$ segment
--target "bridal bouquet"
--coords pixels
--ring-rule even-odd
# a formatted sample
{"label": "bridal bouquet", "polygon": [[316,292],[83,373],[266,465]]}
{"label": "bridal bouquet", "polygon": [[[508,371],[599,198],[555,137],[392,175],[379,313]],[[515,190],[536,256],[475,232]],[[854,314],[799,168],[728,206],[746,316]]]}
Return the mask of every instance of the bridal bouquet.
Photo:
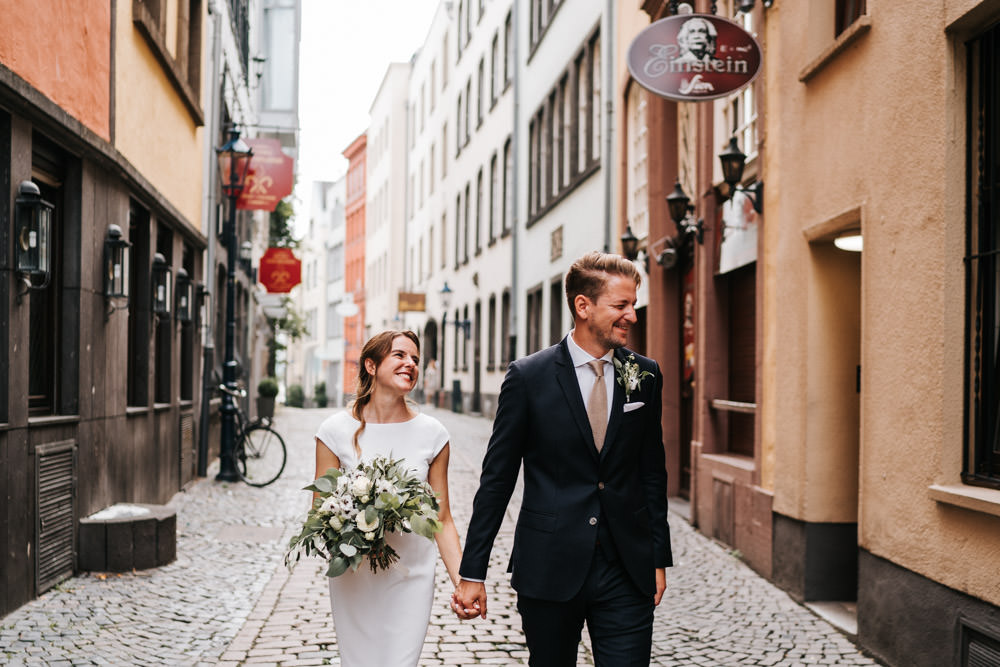
{"label": "bridal bouquet", "polygon": [[439,506],[433,490],[404,467],[403,462],[385,457],[378,457],[347,471],[332,468],[304,489],[319,493],[308,513],[301,532],[291,539],[284,560],[289,567],[301,557],[302,553],[321,556],[329,562],[327,576],[335,578],[350,568],[355,572],[366,555],[373,572],[390,567],[400,557],[385,540],[386,532],[412,532],[430,539],[442,528],[437,515]]}

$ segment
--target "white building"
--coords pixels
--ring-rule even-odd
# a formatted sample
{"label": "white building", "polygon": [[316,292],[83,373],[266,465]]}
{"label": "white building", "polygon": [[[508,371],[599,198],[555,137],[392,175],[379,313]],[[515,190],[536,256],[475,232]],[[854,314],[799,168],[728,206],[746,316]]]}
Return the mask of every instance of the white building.
{"label": "white building", "polygon": [[293,292],[295,307],[305,320],[306,334],[287,349],[286,385],[301,385],[309,405],[316,405],[317,384],[325,383],[325,391],[329,405],[340,405],[342,401],[342,382],[344,345],[342,316],[336,311],[344,296],[345,180],[342,178],[335,182],[313,182],[308,189],[309,201],[303,204],[309,209],[308,222],[304,225],[302,242],[297,253],[302,262],[302,282]]}
{"label": "white building", "polygon": [[525,320],[519,323],[518,355],[529,354],[559,341],[572,327],[572,317],[565,299],[563,279],[571,264],[586,252],[614,248],[610,236],[611,166],[606,164],[609,120],[602,94],[609,76],[602,58],[605,29],[604,3],[596,0],[564,0],[560,2],[530,2],[530,13],[519,15],[518,28],[523,48],[519,50],[518,79],[520,104],[518,170],[523,176],[518,199],[518,242],[516,308]]}
{"label": "white building", "polygon": [[366,205],[366,235],[365,256],[366,266],[365,325],[369,336],[385,329],[400,329],[403,323],[398,311],[398,294],[404,283],[407,186],[406,182],[407,110],[407,93],[410,63],[391,63],[371,106],[367,146]]}

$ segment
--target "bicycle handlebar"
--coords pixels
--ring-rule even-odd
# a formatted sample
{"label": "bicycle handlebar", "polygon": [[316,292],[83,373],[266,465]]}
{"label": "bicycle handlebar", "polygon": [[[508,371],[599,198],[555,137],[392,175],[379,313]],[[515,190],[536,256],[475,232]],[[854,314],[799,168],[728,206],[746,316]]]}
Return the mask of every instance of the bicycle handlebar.
{"label": "bicycle handlebar", "polygon": [[246,389],[242,388],[238,388],[235,390],[231,390],[224,384],[218,384],[218,390],[236,398],[244,398],[247,394]]}

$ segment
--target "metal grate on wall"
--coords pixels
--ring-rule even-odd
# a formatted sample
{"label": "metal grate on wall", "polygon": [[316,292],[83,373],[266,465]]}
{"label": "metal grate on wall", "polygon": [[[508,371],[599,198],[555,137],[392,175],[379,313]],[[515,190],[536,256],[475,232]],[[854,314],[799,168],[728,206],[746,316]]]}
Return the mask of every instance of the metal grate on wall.
{"label": "metal grate on wall", "polygon": [[35,550],[36,594],[40,594],[73,574],[75,561],[75,516],[74,507],[76,476],[76,446],[74,441],[62,441],[36,447],[36,531]]}
{"label": "metal grate on wall", "polygon": [[963,667],[997,667],[1000,663],[1000,628],[993,628],[992,632],[975,624],[971,624],[966,620],[961,623],[961,657],[959,664]]}
{"label": "metal grate on wall", "polygon": [[192,479],[194,475],[194,462],[196,458],[194,446],[194,418],[193,413],[185,413],[180,415],[180,463],[180,480],[182,485]]}

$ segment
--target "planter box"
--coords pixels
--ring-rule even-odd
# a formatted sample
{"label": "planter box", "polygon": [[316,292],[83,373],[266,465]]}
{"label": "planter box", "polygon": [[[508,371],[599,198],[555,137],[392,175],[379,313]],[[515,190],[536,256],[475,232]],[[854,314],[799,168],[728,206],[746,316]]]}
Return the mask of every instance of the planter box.
{"label": "planter box", "polygon": [[122,572],[152,568],[170,563],[176,558],[176,513],[174,509],[160,505],[116,504],[79,521],[79,569],[91,571]]}

